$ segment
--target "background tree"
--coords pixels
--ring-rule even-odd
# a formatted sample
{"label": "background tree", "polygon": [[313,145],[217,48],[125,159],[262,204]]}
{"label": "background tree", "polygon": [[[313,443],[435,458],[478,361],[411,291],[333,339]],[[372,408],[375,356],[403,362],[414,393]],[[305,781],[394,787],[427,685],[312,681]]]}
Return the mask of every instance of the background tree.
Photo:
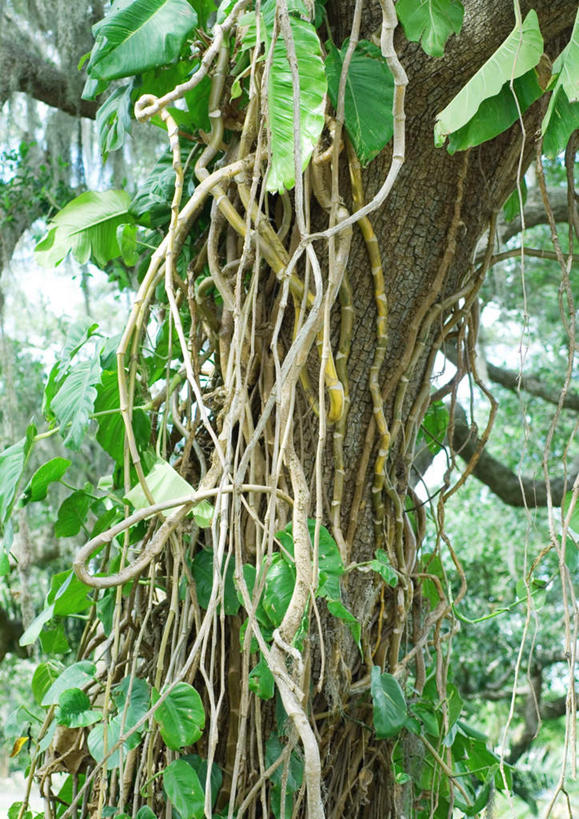
{"label": "background tree", "polygon": [[[544,669],[557,662],[573,671],[575,616],[568,551],[574,501],[567,464],[574,423],[556,425],[576,397],[568,391],[576,341],[570,269],[576,216],[572,177],[577,106],[574,3],[474,3],[335,5],[331,8],[279,3],[224,5],[179,0],[139,0],[114,4],[96,28],[84,97],[108,93],[96,118],[102,151],[120,149],[131,126],[131,110],[165,130],[170,147],[132,200],[123,190],[81,194],[56,215],[36,255],[47,265],[58,264],[71,249],[80,264],[92,259],[122,286],[139,288],[120,340],[103,341],[91,323],[73,329],[45,387],[44,416],[68,447],[78,451],[92,417],[98,443],[114,461],[113,477],[76,488],[59,508],[55,536],[87,535],[72,572],[55,575],[44,608],[20,641],[62,653],[69,644],[61,618],[89,612],[76,663],[65,670],[51,659],[39,664],[32,687],[39,708],[53,707],[38,732],[32,763],[58,816],[121,814],[160,815],[165,795],[180,815],[449,815],[453,807],[474,816],[498,790],[511,790],[510,769],[536,730],[530,706],[522,737],[502,759],[462,717],[463,701],[453,677],[462,676],[462,694],[487,697],[506,683],[465,662],[453,663],[450,645],[459,625],[481,620],[489,636],[498,621],[479,614],[490,594],[477,570],[477,549],[460,549],[460,517],[452,539],[445,504],[472,471],[514,506],[547,505],[547,535],[526,538],[522,561],[511,566],[523,583],[500,607],[526,612],[520,626],[522,645],[544,584],[559,602],[566,640],[528,654],[531,706],[539,699]],[[540,131],[551,154],[566,147],[568,194],[555,212],[548,202],[541,163],[536,166],[543,207],[536,222],[550,219],[554,250],[535,249],[558,262],[563,338],[550,352],[562,371],[557,395],[536,376],[519,384],[557,407],[537,459],[527,426],[521,439],[522,459],[482,452],[491,424],[479,435],[461,406],[464,375],[497,409],[477,367],[478,295],[487,271],[497,260],[497,212],[511,192],[520,205],[524,170],[540,147]],[[7,524],[37,432],[29,425],[24,438],[3,453],[2,520]],[[428,518],[418,476],[442,445],[448,427],[448,468]],[[34,473],[20,503],[42,502],[49,485],[63,478],[69,462],[57,456]],[[440,349],[457,368],[432,391],[431,381]],[[488,376],[512,390],[518,376],[494,364]],[[71,774],[60,794],[51,792],[50,777],[62,769]],[[518,222],[498,226],[499,237],[517,236],[526,220]],[[468,596],[462,559],[476,574],[475,596]],[[571,225],[567,243],[555,235],[555,216]],[[456,453],[468,459],[466,471],[452,483]],[[571,681],[566,699],[572,725],[575,698]],[[560,532],[554,510],[567,499]],[[521,470],[543,463],[540,479]],[[521,675],[523,649],[514,663],[515,680]],[[550,452],[557,457],[558,475],[549,472]],[[39,96],[31,69],[26,90]],[[566,794],[564,772],[553,797]]]}

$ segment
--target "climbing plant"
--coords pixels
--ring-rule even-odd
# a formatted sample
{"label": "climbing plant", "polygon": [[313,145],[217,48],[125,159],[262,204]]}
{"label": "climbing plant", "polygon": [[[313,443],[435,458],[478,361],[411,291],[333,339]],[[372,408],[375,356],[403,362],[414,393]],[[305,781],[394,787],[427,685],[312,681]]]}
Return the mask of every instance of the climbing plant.
{"label": "climbing plant", "polygon": [[[42,427],[38,422],[0,455],[0,522],[4,528],[4,573],[9,572],[13,513],[18,506],[40,503],[66,475],[87,434],[111,457],[109,473],[71,491],[59,508],[53,535],[84,539],[71,568],[53,576],[44,607],[19,640],[24,647],[41,643],[45,653],[31,680],[34,704],[15,715],[16,753],[29,744],[29,788],[36,779],[50,816],[222,817],[418,816],[478,815],[499,791],[512,792],[512,766],[469,719],[451,673],[452,638],[460,622],[473,622],[465,610],[466,577],[445,525],[445,505],[473,472],[481,475],[496,405],[477,368],[478,292],[494,257],[498,210],[510,194],[511,215],[523,210],[523,173],[534,155],[560,277],[561,309],[568,354],[556,412],[546,437],[542,487],[514,478],[528,507],[542,491],[549,514],[544,544],[525,564],[516,600],[530,619],[541,589],[534,573],[548,555],[558,556],[550,582],[561,591],[569,680],[567,748],[570,754],[574,709],[573,666],[577,623],[566,551],[575,548],[577,480],[564,471],[556,493],[547,467],[551,442],[570,382],[576,342],[571,270],[577,220],[572,189],[568,199],[569,241],[562,247],[542,174],[541,148],[554,156],[565,150],[570,185],[579,107],[577,19],[569,4],[535,3],[523,18],[519,3],[497,4],[452,0],[325,4],[288,0],[213,2],[209,0],[115,0],[93,28],[94,46],[84,59],[84,101],[98,100],[96,123],[103,154],[122,149],[137,121],[164,132],[167,148],[133,197],[122,188],[81,193],[53,216],[35,254],[40,265],[55,266],[70,253],[81,264],[92,261],[135,292],[129,315],[116,338],[105,338],[91,321],[74,325],[45,385]],[[431,459],[444,448],[450,459],[441,490],[429,509],[417,493],[417,457]],[[490,414],[479,437],[458,405],[459,383],[466,374],[488,400]],[[29,459],[40,439],[60,435],[71,458],[54,457],[30,474]],[[430,388],[435,358],[443,348],[457,370],[441,387]],[[64,621],[81,619],[83,631],[72,659]],[[11,807],[10,817],[33,817],[27,798]],[[552,801],[565,794],[565,766]],[[464,471],[456,470],[456,453],[467,455]],[[471,46],[478,26],[486,34]]]}

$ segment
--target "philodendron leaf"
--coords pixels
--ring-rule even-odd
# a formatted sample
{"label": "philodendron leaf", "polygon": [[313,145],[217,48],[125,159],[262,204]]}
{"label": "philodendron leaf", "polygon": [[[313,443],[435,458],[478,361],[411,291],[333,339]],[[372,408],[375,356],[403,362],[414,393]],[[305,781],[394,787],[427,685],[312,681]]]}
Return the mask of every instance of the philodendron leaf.
{"label": "philodendron leaf", "polygon": [[101,717],[101,713],[90,708],[90,701],[86,693],[78,688],[71,688],[62,692],[59,698],[59,708],[57,714],[57,722],[62,725],[72,728],[79,728],[91,725],[98,721]]}
{"label": "philodendron leaf", "polygon": [[[267,117],[271,143],[271,165],[266,182],[268,191],[277,193],[295,186],[294,131],[294,95],[297,94],[289,62],[288,47],[282,31],[277,38],[273,47],[273,57],[268,78],[267,97]],[[324,127],[324,109],[327,84],[319,39],[313,24],[289,11],[289,24],[296,58],[299,81],[299,142],[302,171],[307,165]],[[266,53],[270,51],[273,33],[276,2],[268,0],[262,6],[261,36],[265,39]],[[243,48],[252,47],[255,43],[256,30],[254,14],[249,14],[241,21],[249,24],[248,35],[244,37]]]}
{"label": "philodendron leaf", "polygon": [[163,774],[163,784],[168,797],[171,803],[178,812],[182,819],[204,819],[204,792],[197,773],[186,761],[179,759],[171,763],[165,770]]}
{"label": "philodendron leaf", "polygon": [[448,135],[461,128],[474,117],[483,101],[498,94],[501,90],[502,86],[521,76],[537,66],[543,51],[543,40],[539,27],[537,15],[534,10],[530,10],[521,26],[517,26],[497,50],[462,89],[442,112],[437,115],[434,133],[435,146],[439,147],[444,144]]}
{"label": "philodendron leaf", "polygon": [[196,27],[198,19],[195,10],[187,0],[136,0],[128,5],[115,9],[101,22],[93,28],[96,40],[87,69],[89,76],[93,79],[111,80],[142,73],[150,69],[170,63],[178,57],[187,35]]}
{"label": "philodendron leaf", "polygon": [[60,481],[71,464],[70,460],[60,457],[56,457],[42,465],[34,474],[24,492],[23,503],[25,505],[29,503],[42,500],[46,498],[49,484]]}
{"label": "philodendron leaf", "polygon": [[[187,683],[179,682],[171,691],[165,700],[156,710],[154,714],[155,720],[159,724],[161,736],[168,747],[174,750],[194,744],[201,736],[205,723],[205,715],[201,698],[196,690]],[[153,688],[152,697],[153,704],[160,698],[159,693]]]}
{"label": "philodendron leaf", "polygon": [[103,266],[110,260],[121,255],[116,235],[118,225],[134,221],[129,213],[130,196],[123,190],[111,190],[103,192],[85,192],[70,202],[54,217],[49,225],[48,235],[36,245],[35,256],[38,263],[46,267],[53,267],[59,264],[70,250],[79,263],[84,264],[93,256],[98,265]]}
{"label": "philodendron leaf", "polygon": [[[94,406],[98,427],[96,435],[97,440],[102,447],[119,465],[123,465],[125,436],[125,425],[120,410],[120,401],[117,371],[105,370],[97,387],[97,395]],[[142,452],[149,444],[151,424],[149,415],[143,409],[134,409],[132,419],[134,432],[138,448]]]}
{"label": "philodendron leaf", "polygon": [[376,735],[379,739],[386,739],[396,736],[402,728],[407,718],[407,708],[404,695],[397,680],[391,675],[387,673],[381,674],[379,666],[373,666],[371,674],[371,692],[373,703],[373,718]]}
{"label": "philodendron leaf", "polygon": [[40,705],[46,693],[54,682],[59,676],[63,670],[62,664],[54,661],[48,661],[39,664],[34,672],[31,683],[31,689],[35,702]]}
{"label": "philodendron leaf", "polygon": [[99,357],[95,355],[92,359],[80,361],[72,366],[51,403],[51,409],[60,424],[61,430],[65,445],[74,450],[78,450],[86,432],[90,415],[92,414],[97,393],[96,386],[99,382],[101,377],[101,371]]}
{"label": "philodendron leaf", "polygon": [[[194,491],[192,486],[183,478],[166,461],[158,460],[146,477],[147,485],[156,504],[192,495]],[[199,526],[206,527],[210,525],[213,512],[213,507],[204,499],[191,510]],[[136,484],[125,497],[136,509],[146,508],[149,503],[140,484]],[[172,507],[162,513],[167,516],[174,512],[176,507]]]}
{"label": "philodendron leaf", "polygon": [[[367,165],[385,146],[391,139],[393,131],[393,116],[392,112],[394,80],[386,61],[383,57],[379,48],[367,41],[361,41],[356,47],[350,62],[345,89],[344,124],[357,155],[363,165]],[[332,43],[327,43],[328,51],[326,70],[328,78],[328,93],[333,106],[337,108],[341,72],[348,45],[347,40],[339,51]]]}
{"label": "philodendron leaf", "polygon": [[554,156],[564,148],[572,132],[579,127],[579,10],[578,10],[570,41],[553,65],[553,74],[556,78],[549,105],[542,124],[542,132],[544,136],[543,149],[549,156]]}
{"label": "philodendron leaf", "polygon": [[449,136],[448,153],[452,155],[457,151],[474,147],[497,136],[505,131],[519,119],[531,105],[543,95],[545,89],[542,84],[542,71],[539,66],[514,80],[512,89],[510,82],[505,83],[497,95],[485,99],[472,119],[467,123]]}
{"label": "philodendron leaf", "polygon": [[36,429],[30,425],[24,438],[6,449],[0,455],[0,524],[4,524],[9,517],[15,499],[15,495],[31,449]]}
{"label": "philodendron leaf", "polygon": [[397,16],[402,24],[407,39],[414,42],[419,42],[426,53],[432,56],[438,57],[443,56],[446,42],[452,33],[459,34],[464,16],[464,8],[460,0],[398,0],[396,7]]}
{"label": "philodendron leaf", "polygon": [[59,701],[60,695],[65,691],[72,688],[82,688],[93,679],[96,671],[96,667],[94,663],[85,660],[75,663],[64,670],[51,685],[44,695],[41,702],[42,706],[56,705]]}
{"label": "philodendron leaf", "polygon": [[64,500],[59,509],[57,519],[55,525],[55,537],[71,537],[77,535],[86,522],[91,499],[89,495],[81,490],[77,490]]}

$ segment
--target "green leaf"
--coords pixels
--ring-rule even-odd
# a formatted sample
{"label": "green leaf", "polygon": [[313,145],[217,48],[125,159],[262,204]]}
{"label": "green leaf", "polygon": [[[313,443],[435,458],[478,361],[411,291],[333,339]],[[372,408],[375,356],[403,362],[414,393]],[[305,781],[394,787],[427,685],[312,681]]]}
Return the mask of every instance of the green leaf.
{"label": "green leaf", "polygon": [[[393,98],[394,80],[389,68],[379,49],[368,41],[363,41],[356,46],[351,60],[346,81],[344,118],[346,130],[358,157],[363,165],[367,165],[385,146],[392,139],[393,129]],[[328,53],[326,64],[326,70],[328,78],[328,91],[333,107],[337,107],[340,76],[348,44],[347,41],[339,52],[332,43],[327,43]]]}
{"label": "green leaf", "polygon": [[34,672],[31,683],[31,688],[34,699],[37,705],[41,705],[43,698],[52,685],[62,672],[63,668],[62,664],[54,661],[48,661],[39,664]]}
{"label": "green leaf", "polygon": [[[200,781],[203,785],[206,784],[208,768],[207,760],[202,758],[197,754],[187,754],[180,757],[185,761],[193,768],[198,775]],[[210,778],[211,799],[212,807],[216,803],[223,780],[223,775],[218,765],[212,763]]]}
{"label": "green leaf", "polygon": [[148,70],[171,62],[177,59],[187,36],[197,26],[197,15],[188,0],[135,0],[129,5],[118,10],[113,9],[109,15],[93,29],[96,40],[87,69],[89,78],[110,80],[142,73]]}
{"label": "green leaf", "polygon": [[41,466],[34,474],[24,492],[24,505],[33,502],[43,500],[47,495],[48,487],[51,483],[60,481],[71,464],[70,460],[60,457],[56,457]]}
{"label": "green leaf", "polygon": [[[344,572],[343,562],[336,542],[325,526],[320,526],[319,535],[318,560],[319,577],[317,591],[317,596],[330,600],[341,601],[340,579]],[[313,549],[315,534],[315,520],[308,518],[308,527]]]}
{"label": "green leaf", "polygon": [[[168,696],[155,712],[154,717],[160,728],[161,736],[168,747],[174,750],[194,744],[200,737],[205,724],[205,716],[201,698],[196,690],[189,684],[182,682],[176,685]],[[153,688],[153,705],[159,698],[159,693]]]}
{"label": "green leaf", "polygon": [[361,625],[352,613],[338,600],[330,600],[327,604],[328,610],[331,614],[344,622],[350,631],[354,640],[361,652]]}
{"label": "green leaf", "polygon": [[262,700],[270,700],[274,695],[274,677],[264,657],[262,655],[260,660],[250,673],[248,682],[250,690],[257,694]]}
{"label": "green leaf", "polygon": [[149,708],[151,696],[149,683],[145,680],[138,677],[127,676],[113,689],[112,696],[119,713],[119,718],[122,722],[123,732],[131,728],[144,717]]}
{"label": "green leaf", "polygon": [[[214,553],[212,549],[201,549],[195,556],[192,567],[192,573],[196,583],[196,592],[199,603],[202,608],[208,608],[213,586],[213,569]],[[223,597],[225,614],[234,615],[239,611],[240,605],[235,587],[233,578],[234,572],[234,566],[233,559],[229,559],[224,582]]]}
{"label": "green leaf", "polygon": [[131,128],[131,116],[132,108],[131,95],[133,88],[133,84],[129,83],[121,87],[116,88],[99,108],[96,115],[96,125],[100,151],[105,161],[110,152],[120,149],[124,144]]}
{"label": "green leaf", "polygon": [[197,773],[186,761],[178,759],[171,763],[165,770],[163,774],[163,784],[170,802],[179,813],[182,819],[204,819],[204,792]]}
{"label": "green leaf", "polygon": [[295,584],[296,573],[294,565],[290,565],[278,554],[274,554],[266,575],[265,586],[263,597],[263,607],[272,625],[278,628],[282,621],[292,596]]}
{"label": "green leaf", "polygon": [[[294,96],[295,90],[284,37],[281,33],[274,44],[272,66],[268,80],[267,99],[267,116],[271,143],[271,164],[266,183],[268,192],[281,192],[285,189],[292,189],[295,183],[294,148]],[[307,165],[324,127],[324,101],[327,88],[327,82],[322,59],[320,42],[313,24],[291,14],[289,19],[297,63],[299,82],[299,139],[302,171]],[[265,4],[262,31],[266,39],[266,48],[269,49],[273,33],[273,19],[271,11],[276,5],[271,2]]]}
{"label": "green leaf", "polygon": [[85,192],[66,205],[50,222],[48,235],[36,245],[35,256],[40,266],[53,267],[60,264],[70,250],[78,262],[82,264],[88,262],[92,255],[97,264],[102,267],[110,260],[119,257],[120,250],[116,236],[116,229],[119,224],[133,221],[129,211],[130,196],[122,190],[112,190],[103,192]]}
{"label": "green leaf", "polygon": [[60,696],[62,692],[72,688],[83,688],[93,679],[96,672],[96,667],[94,663],[85,660],[76,663],[70,666],[63,671],[52,684],[43,697],[41,703],[42,706],[56,705],[59,701]]}
{"label": "green leaf", "polygon": [[402,728],[407,718],[407,709],[404,695],[397,680],[391,675],[387,673],[381,674],[379,666],[373,666],[371,674],[371,692],[373,703],[373,721],[377,739],[386,739],[396,736]]}
{"label": "green leaf", "polygon": [[19,639],[19,646],[26,646],[34,643],[38,637],[44,626],[48,621],[52,619],[54,612],[54,605],[50,605],[37,615]]}
{"label": "green leaf", "polygon": [[65,634],[62,623],[56,623],[45,625],[40,634],[40,643],[44,654],[64,654],[70,652],[70,646]]}
{"label": "green leaf", "polygon": [[97,391],[95,385],[99,382],[101,375],[99,358],[96,356],[89,360],[80,361],[72,366],[54,398],[51,403],[51,408],[59,422],[65,445],[74,450],[78,450],[81,444],[87,429],[90,416],[93,412]]}
{"label": "green leaf", "polygon": [[370,562],[370,567],[380,575],[386,584],[392,587],[396,587],[398,583],[398,575],[391,565],[387,552],[382,549],[377,549],[375,559]]}
{"label": "green leaf", "polygon": [[[193,487],[182,477],[165,460],[158,460],[146,477],[146,481],[151,494],[156,504],[193,494]],[[138,482],[126,496],[126,500],[130,502],[136,510],[145,508],[150,505],[141,486]],[[173,513],[176,507],[166,510],[163,514],[167,516]]]}
{"label": "green leaf", "polygon": [[87,586],[78,579],[73,571],[69,570],[55,575],[52,578],[50,591],[47,596],[47,604],[54,604],[54,615],[65,616],[79,613],[84,611],[92,605],[93,601],[87,595],[92,592],[92,588]]}
{"label": "green leaf", "polygon": [[[103,762],[105,754],[105,723],[100,722],[91,730],[87,737],[87,744],[89,752],[98,763]],[[113,718],[107,725],[106,739],[107,755],[112,747],[117,743],[120,737],[120,724],[117,718]],[[120,763],[120,749],[117,749],[114,753],[109,756],[106,763],[106,770],[111,770],[118,767]],[[128,743],[124,745],[124,750],[130,750]]]}
{"label": "green leaf", "polygon": [[[101,380],[96,389],[97,394],[94,404],[94,412],[99,413],[96,418],[98,425],[96,436],[98,442],[120,467],[124,463],[125,424],[120,412],[120,401],[117,370],[104,370],[102,374]],[[132,421],[136,440],[139,451],[143,452],[149,445],[151,425],[149,415],[144,410],[134,409]]]}
{"label": "green leaf", "polygon": [[435,146],[439,147],[443,145],[448,135],[456,131],[472,119],[483,101],[499,93],[503,85],[533,69],[538,63],[543,51],[543,40],[539,27],[537,13],[531,9],[520,27],[516,27],[498,49],[461,90],[443,111],[437,115],[434,133]]}
{"label": "green leaf", "polygon": [[417,437],[417,444],[423,441],[433,455],[436,455],[442,448],[448,425],[449,417],[448,411],[443,401],[435,401],[430,404],[425,415]]}
{"label": "green leaf", "polygon": [[207,499],[201,501],[193,507],[192,512],[194,518],[197,524],[200,528],[206,528],[210,527],[213,519],[214,507]]}
{"label": "green leaf", "polygon": [[516,216],[520,215],[521,203],[520,199],[522,198],[522,205],[526,204],[527,194],[527,185],[524,177],[522,177],[520,187],[521,198],[517,187],[514,189],[505,202],[503,206],[503,216],[506,222],[511,222]]}
{"label": "green leaf", "polygon": [[58,511],[58,515],[54,530],[56,537],[70,537],[78,534],[85,524],[88,514],[89,507],[92,499],[88,494],[81,490],[77,490],[70,495],[61,505]]}
{"label": "green leaf", "polygon": [[136,819],[157,819],[155,813],[148,806],[144,806],[137,811]]}
{"label": "green leaf", "polygon": [[58,724],[73,728],[81,728],[91,725],[100,720],[102,716],[100,712],[91,709],[90,705],[90,701],[86,693],[77,688],[71,688],[62,692],[59,698],[59,707],[56,717]]}
{"label": "green leaf", "polygon": [[553,69],[554,85],[548,108],[542,123],[542,132],[544,137],[543,149],[546,154],[553,157],[564,149],[572,132],[579,127],[579,11],[578,11],[569,43],[554,62]]}
{"label": "green leaf", "polygon": [[7,553],[4,548],[0,553],[0,577],[5,577],[10,574],[11,568],[9,555]]}
{"label": "green leaf", "polygon": [[27,430],[26,437],[4,450],[0,455],[0,524],[5,523],[10,515],[18,486],[31,450],[36,429],[31,424]]}
{"label": "green leaf", "polygon": [[414,42],[420,42],[425,53],[437,57],[443,56],[446,42],[452,33],[458,34],[461,30],[465,8],[459,0],[398,0],[396,7],[397,16],[402,24],[407,39]]}
{"label": "green leaf", "polygon": [[[505,83],[498,94],[483,100],[477,112],[468,123],[449,136],[448,153],[452,155],[457,151],[464,150],[478,145],[493,138],[507,130],[514,123],[519,120],[519,113],[524,114],[531,104],[540,98],[544,94],[544,89],[540,84],[537,70],[533,69],[514,80],[512,90],[509,83]],[[518,108],[514,95],[519,103]]]}

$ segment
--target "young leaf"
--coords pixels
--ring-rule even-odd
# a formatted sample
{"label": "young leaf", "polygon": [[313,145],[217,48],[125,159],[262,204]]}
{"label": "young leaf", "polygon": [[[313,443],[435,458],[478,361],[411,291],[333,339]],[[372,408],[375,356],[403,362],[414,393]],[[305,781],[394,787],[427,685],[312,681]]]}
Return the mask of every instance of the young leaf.
{"label": "young leaf", "polygon": [[116,235],[116,229],[119,224],[132,221],[129,211],[130,196],[123,190],[111,190],[103,192],[85,192],[70,202],[52,219],[47,236],[36,245],[35,252],[36,261],[42,266],[49,267],[58,266],[70,250],[78,263],[85,264],[92,256],[100,267],[121,254]]}
{"label": "young leaf", "polygon": [[24,492],[23,503],[25,505],[32,502],[43,500],[47,495],[48,488],[51,483],[60,481],[71,464],[70,460],[60,457],[56,457],[41,466],[34,474]]}
{"label": "young leaf", "polygon": [[327,604],[328,610],[331,614],[344,622],[347,626],[356,644],[361,652],[361,625],[352,613],[338,600],[329,600]]}
{"label": "young leaf", "polygon": [[436,455],[442,447],[448,426],[449,416],[448,411],[443,401],[436,401],[431,403],[425,415],[417,437],[417,443],[424,441],[432,454]]}
{"label": "young leaf", "polygon": [[27,430],[26,437],[4,450],[0,455],[0,524],[5,523],[9,517],[14,502],[16,491],[24,470],[33,442],[36,429],[31,424]]}
{"label": "young leaf", "polygon": [[380,575],[386,584],[392,587],[396,587],[398,583],[398,575],[391,565],[387,552],[382,549],[377,549],[375,559],[370,562],[370,567]]}
{"label": "young leaf", "polygon": [[[166,461],[158,460],[146,477],[147,484],[154,501],[158,503],[184,497],[193,493],[193,487],[172,468]],[[149,503],[141,486],[138,482],[126,496],[126,500],[136,509],[149,507]],[[165,517],[174,512],[176,508],[170,508],[164,512]]]}
{"label": "young leaf", "polygon": [[168,797],[171,803],[178,812],[182,819],[204,819],[204,792],[196,772],[186,761],[179,759],[171,763],[165,770],[163,774],[163,784]]}
{"label": "young leaf", "polygon": [[101,380],[100,359],[96,356],[91,359],[77,362],[72,366],[51,403],[51,408],[60,425],[65,445],[74,450],[78,450],[84,437],[97,394],[96,385]]}
{"label": "young leaf", "polygon": [[[351,60],[346,81],[345,96],[344,124],[357,155],[363,165],[367,165],[385,146],[391,139],[393,131],[393,117],[392,113],[394,80],[386,62],[382,56],[380,49],[366,41],[362,41],[356,47]],[[346,42],[340,51],[331,43],[327,43],[328,51],[326,70],[328,78],[328,93],[333,106],[337,107],[340,77],[348,43]]]}
{"label": "young leaf", "polygon": [[397,680],[391,675],[387,673],[381,674],[379,666],[373,666],[371,674],[371,692],[373,703],[373,721],[377,739],[386,739],[396,736],[402,728],[407,718],[407,708],[404,695]]}
{"label": "young leaf", "polygon": [[144,806],[139,809],[136,815],[136,819],[157,819],[155,813],[148,806]]}
{"label": "young leaf", "polygon": [[[196,690],[189,684],[182,682],[176,685],[168,696],[155,712],[154,717],[160,728],[161,736],[168,747],[174,750],[194,744],[200,737],[205,724],[205,716],[201,698]],[[157,691],[153,689],[152,700],[154,704],[160,697]]]}
{"label": "young leaf", "polygon": [[452,33],[458,34],[461,30],[464,13],[464,8],[460,0],[398,0],[396,7],[397,16],[402,24],[407,39],[414,42],[420,42],[425,53],[437,57],[443,56],[446,42]]}
{"label": "young leaf", "polygon": [[476,113],[483,101],[499,93],[503,85],[533,69],[538,63],[543,51],[543,40],[539,27],[537,13],[531,9],[520,27],[516,27],[497,50],[437,117],[434,132],[435,145],[441,148],[449,134],[453,133],[466,124]]}
{"label": "young leaf", "polygon": [[129,5],[113,11],[93,29],[96,40],[87,69],[89,76],[93,79],[111,80],[142,73],[148,70],[171,62],[178,57],[186,37],[197,26],[197,16],[191,4],[185,0],[135,0]]}
{"label": "young leaf", "polygon": [[[195,556],[192,568],[192,573],[195,580],[197,597],[200,605],[204,610],[208,608],[213,586],[213,569],[214,553],[212,549],[201,549]],[[225,614],[233,615],[238,612],[240,605],[233,580],[234,570],[233,560],[230,559],[224,581],[223,597]]]}
{"label": "young leaf", "polygon": [[118,710],[118,714],[119,718],[122,722],[123,732],[132,727],[143,717],[148,710],[151,696],[149,683],[143,678],[126,676],[113,690],[112,697]]}

